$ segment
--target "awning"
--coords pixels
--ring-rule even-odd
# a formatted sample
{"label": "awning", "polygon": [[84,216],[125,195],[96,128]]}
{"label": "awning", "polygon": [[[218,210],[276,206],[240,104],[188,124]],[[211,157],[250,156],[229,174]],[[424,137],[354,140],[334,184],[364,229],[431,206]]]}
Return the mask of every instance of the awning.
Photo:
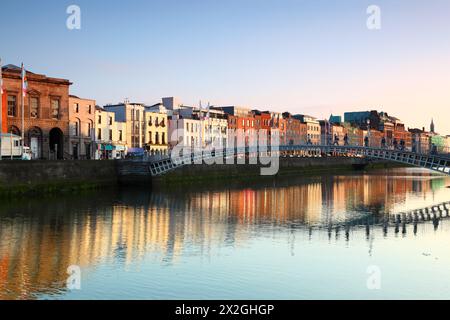
{"label": "awning", "polygon": [[114,146],[110,144],[100,144],[99,146],[98,144],[99,150],[111,151],[115,149],[115,146]]}
{"label": "awning", "polygon": [[144,153],[144,149],[140,148],[129,148],[128,151],[128,153],[135,153],[139,154],[143,153],[142,154]]}
{"label": "awning", "polygon": [[104,150],[109,151],[110,151],[114,150],[114,146],[109,144],[108,145],[104,145]]}

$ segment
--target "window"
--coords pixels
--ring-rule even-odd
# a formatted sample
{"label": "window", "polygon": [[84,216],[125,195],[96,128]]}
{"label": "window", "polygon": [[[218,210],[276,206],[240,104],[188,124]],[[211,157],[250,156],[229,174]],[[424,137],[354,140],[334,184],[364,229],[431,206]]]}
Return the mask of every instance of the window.
{"label": "window", "polygon": [[110,128],[109,133],[109,140],[112,141],[113,140],[113,136],[112,138],[113,134],[112,132],[113,132]]}
{"label": "window", "polygon": [[79,124],[77,120],[74,124],[74,136],[79,136]]}
{"label": "window", "polygon": [[101,140],[102,138],[102,133],[101,128],[98,128],[98,131],[97,136],[98,140]]}
{"label": "window", "polygon": [[100,114],[98,117],[98,124],[101,124],[102,122],[102,117]]}
{"label": "window", "polygon": [[163,132],[162,135],[162,144],[166,144],[165,139],[165,132]]}
{"label": "window", "polygon": [[150,131],[148,132],[149,136],[149,143],[152,144],[152,131]]}
{"label": "window", "polygon": [[75,113],[79,113],[79,105],[80,104],[76,103],[74,105],[74,111]]}
{"label": "window", "polygon": [[16,96],[8,96],[7,99],[8,112],[8,116],[12,117],[16,117],[17,115],[17,100]]}
{"label": "window", "polygon": [[88,113],[91,114],[92,114],[92,105],[88,105]]}
{"label": "window", "polygon": [[113,118],[111,115],[109,118],[109,125],[112,125],[113,123]]}
{"label": "window", "polygon": [[51,99],[51,117],[54,119],[59,119],[60,111],[60,103],[59,99]]}
{"label": "window", "polygon": [[122,141],[122,130],[117,131],[119,132],[119,141]]}
{"label": "window", "polygon": [[30,97],[30,117],[33,118],[38,118],[39,110],[39,99],[36,97]]}
{"label": "window", "polygon": [[88,132],[87,130],[88,136],[89,137],[91,137],[91,123],[88,123],[88,128],[87,126]]}

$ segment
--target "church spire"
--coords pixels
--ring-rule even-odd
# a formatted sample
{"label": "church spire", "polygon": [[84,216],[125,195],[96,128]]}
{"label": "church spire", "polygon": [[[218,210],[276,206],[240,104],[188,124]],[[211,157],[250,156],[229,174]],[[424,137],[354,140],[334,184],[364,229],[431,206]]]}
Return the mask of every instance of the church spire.
{"label": "church spire", "polygon": [[431,133],[435,133],[435,126],[433,118],[431,121],[430,127],[430,131]]}

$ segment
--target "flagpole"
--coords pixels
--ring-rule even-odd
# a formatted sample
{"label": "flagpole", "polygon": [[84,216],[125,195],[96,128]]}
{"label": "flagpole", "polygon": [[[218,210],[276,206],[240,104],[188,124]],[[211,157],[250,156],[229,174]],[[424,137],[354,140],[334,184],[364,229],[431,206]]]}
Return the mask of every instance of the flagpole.
{"label": "flagpole", "polygon": [[3,88],[2,69],[2,61],[0,57],[0,160],[2,160],[2,147],[3,129]]}
{"label": "flagpole", "polygon": [[21,104],[21,137],[22,141],[21,144],[22,148],[21,152],[23,156],[24,146],[24,103],[25,87],[25,83],[24,83],[26,75],[23,63],[22,64],[22,85]]}

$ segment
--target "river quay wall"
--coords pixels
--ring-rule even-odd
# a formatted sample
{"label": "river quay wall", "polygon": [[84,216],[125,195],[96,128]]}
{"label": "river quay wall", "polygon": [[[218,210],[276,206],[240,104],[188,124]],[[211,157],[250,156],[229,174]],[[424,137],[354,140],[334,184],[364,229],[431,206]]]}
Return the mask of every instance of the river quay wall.
{"label": "river quay wall", "polygon": [[[273,179],[275,176],[261,176],[261,165],[240,165],[235,164],[231,165],[190,165],[179,168],[164,175],[153,178],[152,182],[153,186],[189,183],[222,183],[226,180],[244,180],[246,181],[256,179]],[[347,158],[341,157],[331,158],[280,158],[279,169],[276,176],[330,174],[342,172],[370,168],[382,168],[396,166],[394,163],[379,161],[369,161],[359,158]]]}
{"label": "river quay wall", "polygon": [[[127,160],[104,161],[86,160],[71,161],[65,160],[63,161],[0,161],[0,196],[11,195],[36,194],[63,192],[108,187],[115,187],[120,185],[129,186],[152,186],[189,183],[194,182],[222,182],[227,179],[238,180],[273,178],[273,176],[260,176],[261,165],[187,165],[159,177],[152,177],[150,172],[148,163],[144,162]],[[368,163],[364,159],[354,158],[280,158],[278,175],[307,175],[333,173],[365,168]],[[368,166],[393,166],[389,163],[372,162]]]}
{"label": "river quay wall", "polygon": [[114,186],[118,184],[116,165],[115,161],[104,161],[84,160],[72,161],[68,160],[60,161],[8,161],[2,160],[0,163],[0,196],[11,196],[29,194],[40,194],[47,193],[66,192],[108,186]]}

